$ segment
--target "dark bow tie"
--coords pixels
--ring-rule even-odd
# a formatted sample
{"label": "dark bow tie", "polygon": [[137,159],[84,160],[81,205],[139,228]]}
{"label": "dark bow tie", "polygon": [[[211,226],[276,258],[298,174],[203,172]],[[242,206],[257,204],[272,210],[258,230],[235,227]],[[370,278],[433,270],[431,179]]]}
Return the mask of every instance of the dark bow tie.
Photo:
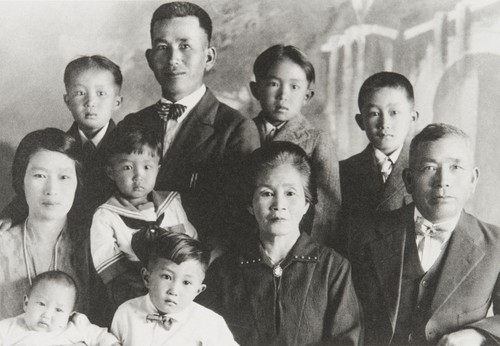
{"label": "dark bow tie", "polygon": [[161,100],[157,102],[156,107],[159,116],[162,120],[167,121],[173,119],[171,120],[176,120],[184,113],[187,108],[185,105],[173,103],[168,103],[162,102]]}
{"label": "dark bow tie", "polygon": [[174,319],[163,314],[149,314],[146,316],[146,320],[152,322],[156,322],[160,324],[165,330],[170,330],[175,320]]}

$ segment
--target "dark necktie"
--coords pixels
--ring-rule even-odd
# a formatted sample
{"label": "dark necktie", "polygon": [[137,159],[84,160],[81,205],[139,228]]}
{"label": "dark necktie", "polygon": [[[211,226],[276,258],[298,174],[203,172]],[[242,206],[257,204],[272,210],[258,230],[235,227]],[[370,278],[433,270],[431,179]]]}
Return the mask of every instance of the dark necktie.
{"label": "dark necktie", "polygon": [[170,330],[174,321],[176,321],[174,319],[163,314],[148,314],[146,318],[147,321],[160,323],[159,324],[166,330]]}
{"label": "dark necktie", "polygon": [[177,120],[185,111],[187,107],[185,105],[173,103],[169,103],[161,102],[161,100],[157,102],[156,107],[158,114],[161,119],[165,121],[172,120]]}

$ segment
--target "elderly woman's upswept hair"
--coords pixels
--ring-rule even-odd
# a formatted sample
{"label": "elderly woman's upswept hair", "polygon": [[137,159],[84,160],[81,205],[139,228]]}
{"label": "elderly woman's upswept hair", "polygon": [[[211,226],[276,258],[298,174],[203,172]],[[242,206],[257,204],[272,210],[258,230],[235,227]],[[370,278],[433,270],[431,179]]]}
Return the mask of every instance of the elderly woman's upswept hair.
{"label": "elderly woman's upswept hair", "polygon": [[312,204],[316,203],[315,186],[311,172],[311,165],[305,151],[297,145],[290,142],[278,141],[273,141],[265,146],[257,149],[250,155],[248,170],[246,193],[247,195],[247,200],[251,204],[253,194],[256,187],[258,177],[265,172],[282,165],[292,165],[300,174],[303,181],[304,193],[306,201]]}
{"label": "elderly woman's upswept hair", "polygon": [[75,161],[75,165],[78,182],[78,187],[80,187],[81,181],[81,173],[82,168],[80,162],[81,150],[75,139],[61,130],[54,128],[45,128],[47,129],[38,130],[31,132],[22,139],[16,151],[13,162],[12,173],[13,187],[18,196],[24,196],[24,179],[29,161],[34,154],[41,150],[47,150],[61,153],[67,156],[71,159]]}

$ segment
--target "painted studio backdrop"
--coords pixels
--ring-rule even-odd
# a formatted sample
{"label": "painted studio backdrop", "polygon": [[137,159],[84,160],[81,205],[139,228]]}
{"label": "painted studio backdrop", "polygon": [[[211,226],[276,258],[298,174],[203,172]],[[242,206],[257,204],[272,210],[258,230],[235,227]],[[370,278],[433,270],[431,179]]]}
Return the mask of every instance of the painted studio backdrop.
{"label": "painted studio backdrop", "polygon": [[[447,122],[465,129],[473,139],[476,161],[482,172],[478,189],[467,209],[488,222],[500,224],[500,119],[500,0],[309,0],[193,0],[210,13],[214,23],[214,44],[218,52],[216,66],[208,75],[207,84],[221,100],[240,110],[249,117],[254,117],[260,108],[249,92],[248,84],[252,77],[252,64],[258,54],[274,43],[294,44],[307,52],[317,71],[316,95],[306,109],[306,116],[317,126],[329,130],[337,146],[338,157],[342,159],[359,152],[367,143],[364,133],[359,130],[355,122],[357,92],[363,80],[371,74],[383,70],[390,70],[406,74],[415,87],[416,103],[420,116],[416,131],[431,122]],[[124,77],[124,104],[114,118],[117,122],[127,114],[155,102],[160,96],[160,89],[146,63],[144,52],[150,46],[149,23],[152,13],[162,3],[157,1],[89,2],[72,1],[58,2],[39,1],[35,2],[0,2],[0,178],[1,208],[12,198],[10,170],[14,151],[21,138],[30,131],[49,126],[67,130],[73,121],[63,102],[63,70],[68,62],[81,55],[101,54],[110,58],[121,66]]]}

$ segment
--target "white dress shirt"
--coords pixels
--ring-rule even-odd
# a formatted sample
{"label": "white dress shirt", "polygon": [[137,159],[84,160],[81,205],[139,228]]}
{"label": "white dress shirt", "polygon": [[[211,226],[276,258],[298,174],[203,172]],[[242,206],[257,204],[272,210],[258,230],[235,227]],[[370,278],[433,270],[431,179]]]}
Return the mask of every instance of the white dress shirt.
{"label": "white dress shirt", "polygon": [[148,295],[132,299],[120,305],[114,316],[111,328],[112,333],[119,339],[123,346],[156,346],[165,345],[180,346],[201,345],[206,346],[215,345],[219,346],[230,345],[237,345],[226,323],[222,317],[214,312],[194,302],[180,312],[166,315],[174,320],[170,329],[166,330],[159,322],[146,320],[147,315],[159,313]]}
{"label": "white dress shirt", "polygon": [[417,218],[422,218],[424,225],[445,230],[443,231],[444,242],[441,241],[428,235],[421,235],[416,233],[416,242],[422,269],[426,272],[431,268],[440,256],[442,251],[446,248],[448,241],[451,236],[453,231],[458,223],[460,215],[446,221],[435,224],[433,224],[424,218],[416,207],[414,213],[414,221],[417,222]]}

